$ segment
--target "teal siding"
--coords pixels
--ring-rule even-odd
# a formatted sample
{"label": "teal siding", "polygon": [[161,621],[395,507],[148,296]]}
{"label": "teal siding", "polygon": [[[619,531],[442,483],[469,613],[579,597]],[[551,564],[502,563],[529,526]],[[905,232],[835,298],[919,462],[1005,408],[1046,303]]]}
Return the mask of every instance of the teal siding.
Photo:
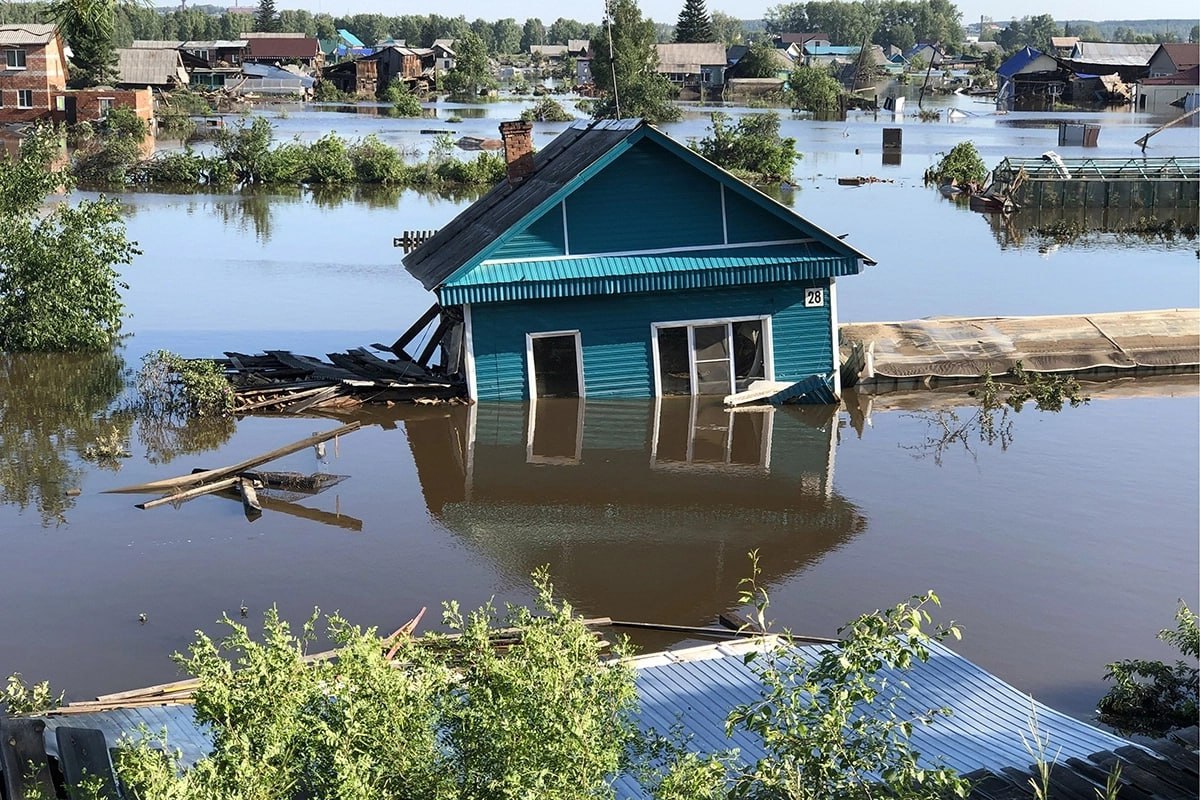
{"label": "teal siding", "polygon": [[642,140],[620,156],[567,198],[568,237],[571,254],[584,254],[678,247],[696,247],[723,243],[720,184],[653,142]]}
{"label": "teal siding", "polygon": [[525,358],[525,333],[557,330],[580,330],[586,393],[589,398],[653,396],[652,354],[650,339],[651,323],[712,318],[770,315],[772,319],[775,377],[779,380],[797,380],[814,373],[833,370],[829,294],[822,308],[804,308],[803,291],[806,286],[828,286],[827,279],[784,285],[694,291],[685,293],[652,293],[612,297],[588,297],[472,306],[472,334],[478,400],[516,400],[528,398]]}
{"label": "teal siding", "polygon": [[759,207],[730,188],[725,191],[725,209],[730,243],[791,240],[805,238],[805,233],[794,225]]}
{"label": "teal siding", "polygon": [[523,231],[515,235],[489,257],[499,259],[520,258],[534,258],[565,255],[561,205],[556,205],[540,218],[534,221]]}

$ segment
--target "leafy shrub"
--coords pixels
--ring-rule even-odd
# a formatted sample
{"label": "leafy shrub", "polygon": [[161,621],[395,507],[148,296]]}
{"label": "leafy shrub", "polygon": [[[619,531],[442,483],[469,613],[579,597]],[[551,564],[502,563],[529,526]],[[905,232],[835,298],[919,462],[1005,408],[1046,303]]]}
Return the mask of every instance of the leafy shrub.
{"label": "leafy shrub", "polygon": [[149,132],[148,124],[138,115],[135,110],[127,107],[117,107],[109,110],[104,119],[104,126],[108,135],[126,137],[140,144],[145,139]]}
{"label": "leafy shrub", "polygon": [[383,90],[381,98],[384,102],[391,103],[398,116],[407,117],[421,117],[423,112],[419,99],[413,94],[407,84],[399,79],[395,79]]}
{"label": "leafy shrub", "polygon": [[495,153],[482,152],[476,158],[468,160],[448,159],[439,164],[435,171],[437,177],[444,182],[457,184],[486,186],[498,183],[506,177],[506,165],[502,155]]}
{"label": "leafy shrub", "polygon": [[549,97],[543,97],[531,107],[523,110],[520,117],[524,121],[557,122],[565,122],[570,121],[574,118],[556,101]]}
{"label": "leafy shrub", "polygon": [[26,137],[16,158],[0,154],[0,224],[5,232],[0,238],[0,350],[21,351],[101,350],[110,346],[120,331],[125,309],[120,292],[126,287],[115,267],[130,263],[139,250],[126,237],[120,206],[113,200],[83,201],[74,206],[60,202],[45,214],[41,205],[50,192],[70,187],[70,180],[50,166],[62,143],[58,132],[40,125]]}
{"label": "leafy shrub", "polygon": [[356,102],[357,98],[353,93],[345,92],[341,91],[332,83],[326,80],[320,80],[315,85],[313,98],[316,102],[339,103],[351,103]]}
{"label": "leafy shrub", "polygon": [[245,626],[226,617],[227,635],[218,642],[201,633],[178,663],[201,682],[194,699],[197,720],[211,726],[213,752],[186,770],[147,741],[121,747],[116,760],[119,775],[134,797],[185,800],[219,797],[426,798],[536,798],[548,800],[580,800],[602,796],[634,730],[629,717],[634,698],[633,674],[627,664],[601,662],[601,644],[579,620],[568,603],[556,600],[543,571],[535,574],[540,613],[509,607],[504,623],[519,632],[514,645],[498,653],[489,637],[500,621],[490,605],[464,617],[452,602],[445,607],[444,623],[457,635],[381,640],[376,629],[361,629],[336,616],[327,618],[328,635],[339,648],[337,659],[307,663],[302,655],[315,636],[317,612],[295,634],[273,608],[266,616],[262,636],[252,636]]}
{"label": "leafy shrub", "polygon": [[947,184],[964,187],[981,186],[986,179],[988,171],[972,142],[964,141],[954,146],[949,153],[944,154],[938,164],[926,172],[925,179],[927,183]]}
{"label": "leafy shrub", "polygon": [[49,683],[45,681],[32,685],[27,685],[19,673],[13,673],[8,677],[5,685],[0,692],[0,706],[8,715],[28,715],[40,713],[57,707],[63,702],[64,696],[61,692],[56,697],[52,692]]}
{"label": "leafy shrub", "polygon": [[349,154],[344,140],[333,134],[327,134],[308,147],[307,160],[308,171],[304,183],[335,184],[353,181],[356,174],[354,165]]}
{"label": "leafy shrub", "polygon": [[824,69],[802,65],[795,68],[788,77],[785,87],[793,109],[822,113],[838,110],[844,91],[841,84]]}
{"label": "leafy shrub", "polygon": [[400,181],[404,173],[404,162],[399,151],[383,143],[375,135],[371,135],[349,146],[348,153],[355,175],[360,182],[374,184],[392,184]]}
{"label": "leafy shrub", "polygon": [[186,359],[170,351],[158,350],[144,356],[135,380],[135,387],[138,397],[136,410],[145,415],[157,417],[175,416],[226,416],[233,409],[233,391],[221,368],[214,361],[203,359]]}
{"label": "leafy shrub", "polygon": [[1174,646],[1186,659],[1170,665],[1160,661],[1124,660],[1107,665],[1106,679],[1115,684],[1097,705],[1103,720],[1120,728],[1152,733],[1164,733],[1171,728],[1195,724],[1200,694],[1200,673],[1197,663],[1200,658],[1200,627],[1197,615],[1181,602],[1176,614],[1176,628],[1160,630],[1158,638]]}
{"label": "leafy shrub", "polygon": [[711,135],[693,144],[692,148],[709,160],[725,169],[754,181],[777,183],[791,178],[793,162],[798,158],[795,148],[795,139],[779,136],[780,119],[776,112],[746,115],[733,126],[728,126],[726,114],[712,113]]}

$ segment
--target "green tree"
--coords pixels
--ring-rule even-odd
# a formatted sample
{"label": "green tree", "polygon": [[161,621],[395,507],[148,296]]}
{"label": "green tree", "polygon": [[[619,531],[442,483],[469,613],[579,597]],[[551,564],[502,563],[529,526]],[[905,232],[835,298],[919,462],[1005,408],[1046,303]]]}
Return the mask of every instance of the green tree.
{"label": "green tree", "polygon": [[1188,43],[1196,43],[1200,42],[1200,24],[1191,26],[1188,37]]}
{"label": "green tree", "polygon": [[767,31],[772,34],[778,34],[794,32],[802,32],[811,30],[806,10],[805,3],[782,3],[768,9],[764,18]]}
{"label": "green tree", "polygon": [[521,42],[523,31],[513,18],[505,18],[497,21],[493,27],[493,36],[495,44],[495,53],[500,54],[513,54],[521,52]]}
{"label": "green tree", "polygon": [[679,14],[675,29],[675,36],[674,41],[678,43],[705,43],[717,41],[710,16],[707,11],[704,0],[686,0]]}
{"label": "green tree", "polygon": [[838,109],[843,91],[841,84],[823,69],[801,65],[795,68],[787,78],[786,89],[793,109],[810,111],[817,113],[828,113]]}
{"label": "green tree", "polygon": [[48,9],[49,16],[55,22],[71,49],[70,85],[76,88],[82,88],[113,83],[117,75],[117,57],[114,44],[116,29],[116,0],[53,0]]}
{"label": "green tree", "polygon": [[486,46],[482,39],[472,31],[467,31],[455,41],[455,67],[445,75],[445,88],[452,94],[460,96],[477,96],[480,89],[491,85],[493,81],[491,74]]}
{"label": "green tree", "polygon": [[608,35],[595,36],[590,43],[593,56],[591,67],[593,79],[602,96],[595,109],[595,118],[640,117],[651,122],[671,121],[680,118],[680,111],[672,102],[676,92],[666,77],[657,72],[657,56],[655,27],[652,21],[643,19],[635,0],[607,0],[607,13],[611,23],[611,49]]}
{"label": "green tree", "polygon": [[590,27],[573,19],[569,19],[560,17],[551,24],[546,36],[546,44],[568,44],[570,39],[582,39],[592,37]]}
{"label": "green tree", "polygon": [[281,31],[281,25],[279,17],[276,7],[275,0],[259,0],[254,19],[254,32],[277,32]]}
{"label": "green tree", "polygon": [[736,17],[719,11],[712,11],[711,16],[713,30],[717,41],[724,43],[727,47],[742,43],[745,37],[745,27],[742,21]]}
{"label": "green tree", "polygon": [[751,44],[738,63],[738,73],[740,77],[751,78],[775,78],[781,70],[781,65],[774,47],[766,41],[760,40]]}
{"label": "green tree", "polygon": [[58,135],[49,128],[37,127],[24,140],[18,156],[0,156],[0,222],[6,234],[0,238],[0,350],[21,351],[100,350],[111,346],[121,328],[125,307],[120,293],[125,287],[116,268],[131,261],[140,251],[126,238],[119,203],[109,200],[82,201],[76,205],[60,202],[44,215],[40,206],[51,192],[71,188],[66,175],[50,167],[62,147]]}
{"label": "green tree", "polygon": [[709,160],[749,182],[766,183],[778,183],[791,178],[793,165],[798,156],[795,147],[795,139],[780,137],[780,117],[774,112],[745,115],[733,126],[728,126],[728,116],[718,112],[711,115],[711,134],[693,145],[693,149]]}
{"label": "green tree", "polygon": [[520,46],[521,52],[528,53],[531,46],[538,45],[544,45],[547,41],[547,34],[545,26],[539,18],[530,18],[525,21],[522,31]]}

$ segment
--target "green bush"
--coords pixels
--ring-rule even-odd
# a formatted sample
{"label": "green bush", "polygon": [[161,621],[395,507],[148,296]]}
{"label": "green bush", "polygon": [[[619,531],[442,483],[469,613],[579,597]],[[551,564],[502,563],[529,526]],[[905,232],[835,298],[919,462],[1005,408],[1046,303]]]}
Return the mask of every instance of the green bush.
{"label": "green bush", "polygon": [[840,83],[823,69],[801,65],[795,68],[788,77],[785,87],[793,109],[821,113],[828,113],[839,109],[844,90]]}
{"label": "green bush", "polygon": [[352,103],[357,101],[357,97],[352,93],[340,91],[334,84],[326,80],[320,80],[315,85],[313,97],[316,102],[339,103]]}
{"label": "green bush", "polygon": [[135,110],[127,107],[117,107],[109,110],[104,119],[104,125],[107,135],[112,136],[126,137],[139,144],[144,141],[150,131],[145,120],[138,115]]}
{"label": "green bush", "polygon": [[543,97],[531,107],[523,110],[520,117],[524,121],[555,122],[567,122],[573,119],[572,115],[568,112],[556,101],[549,97]]}
{"label": "green bush", "polygon": [[1158,638],[1174,646],[1187,660],[1178,660],[1172,666],[1160,661],[1126,660],[1108,664],[1105,679],[1113,681],[1114,685],[1098,704],[1102,720],[1119,728],[1145,733],[1163,734],[1172,728],[1193,725],[1200,710],[1200,627],[1197,615],[1181,602],[1176,614],[1176,628],[1160,630]]}
{"label": "green bush", "polygon": [[334,134],[326,134],[308,147],[308,173],[304,183],[329,184],[349,183],[355,179],[356,171],[344,140]]}
{"label": "green bush", "polygon": [[455,184],[489,186],[500,182],[506,175],[506,166],[503,156],[497,153],[482,152],[476,158],[468,160],[448,159],[440,163],[434,171],[439,181]]}
{"label": "green bush", "polygon": [[400,182],[404,174],[404,161],[399,151],[383,143],[375,135],[371,135],[349,146],[348,154],[354,169],[355,176],[361,183],[376,184],[392,184]]}
{"label": "green bush", "polygon": [[381,98],[384,102],[391,103],[397,115],[403,117],[422,117],[423,111],[419,99],[413,94],[406,83],[399,79],[395,79],[383,90]]}
{"label": "green bush", "polygon": [[226,416],[233,410],[233,391],[221,368],[215,362],[205,359],[186,359],[170,351],[158,350],[144,356],[135,380],[135,387],[138,398],[135,411],[151,417]]}
{"label": "green bush", "polygon": [[925,179],[927,183],[946,184],[963,187],[982,186],[989,172],[972,142],[964,141],[954,146],[949,153],[943,154],[938,164],[926,172]]}
{"label": "green bush", "polygon": [[718,112],[711,115],[711,135],[691,145],[692,149],[719,166],[753,182],[776,183],[791,179],[794,161],[799,157],[795,149],[795,139],[780,137],[780,119],[776,112],[746,115],[733,126],[727,126],[728,116]]}

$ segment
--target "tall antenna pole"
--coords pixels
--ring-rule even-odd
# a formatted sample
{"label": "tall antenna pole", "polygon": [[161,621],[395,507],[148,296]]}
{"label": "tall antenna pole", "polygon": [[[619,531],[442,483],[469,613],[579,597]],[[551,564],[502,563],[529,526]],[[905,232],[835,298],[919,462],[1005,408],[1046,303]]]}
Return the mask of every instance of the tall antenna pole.
{"label": "tall antenna pole", "polygon": [[612,26],[611,0],[606,0],[606,20],[608,42],[609,46],[610,62],[616,119],[621,119],[615,62],[616,59],[613,47]]}

